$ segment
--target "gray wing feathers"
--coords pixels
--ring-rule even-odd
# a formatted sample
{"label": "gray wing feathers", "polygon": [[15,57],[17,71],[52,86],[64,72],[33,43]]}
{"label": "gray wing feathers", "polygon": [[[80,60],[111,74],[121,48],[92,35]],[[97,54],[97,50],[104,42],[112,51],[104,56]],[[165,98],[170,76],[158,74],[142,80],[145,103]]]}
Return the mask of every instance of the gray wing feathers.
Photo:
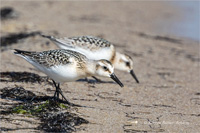
{"label": "gray wing feathers", "polygon": [[19,50],[15,49],[16,53],[15,51],[14,53],[21,56],[26,59],[26,60],[30,62],[34,62],[44,66],[49,67],[58,65],[63,64],[63,65],[66,64],[70,63],[69,60],[70,56],[66,54],[62,53],[62,51],[60,50],[53,50],[41,52],[32,52]]}
{"label": "gray wing feathers", "polygon": [[15,49],[16,53],[15,51],[14,53],[23,57],[28,61],[34,62],[45,66],[48,67],[60,65],[65,65],[73,62],[70,62],[70,58],[74,58],[74,60],[79,60],[80,62],[84,60],[87,60],[86,56],[83,55],[77,52],[69,50],[61,49],[57,50],[53,50],[40,52],[32,52],[19,50]]}
{"label": "gray wing feathers", "polygon": [[79,47],[77,48],[88,49],[95,50],[101,48],[106,48],[111,46],[112,44],[109,42],[101,38],[90,36],[84,36],[74,37],[66,38],[68,37],[61,38],[57,38],[52,36],[42,35],[44,37],[49,39],[54,42],[55,42],[56,45],[61,48],[65,49]]}
{"label": "gray wing feathers", "polygon": [[73,46],[74,42],[73,44],[74,41],[71,39],[65,37],[63,38],[57,38],[52,36],[44,35],[43,34],[40,36],[47,38],[56,43],[57,46],[58,44],[58,47],[67,47],[74,48],[74,44]]}

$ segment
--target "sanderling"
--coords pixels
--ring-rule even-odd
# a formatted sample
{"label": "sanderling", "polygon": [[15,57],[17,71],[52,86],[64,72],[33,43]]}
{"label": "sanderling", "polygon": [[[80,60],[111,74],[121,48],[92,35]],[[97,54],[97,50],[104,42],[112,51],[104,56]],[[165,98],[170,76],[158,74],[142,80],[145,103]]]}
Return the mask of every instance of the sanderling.
{"label": "sanderling", "polygon": [[16,49],[15,50],[15,54],[20,56],[23,58],[35,67],[44,73],[52,79],[54,84],[56,88],[56,90],[53,97],[59,99],[59,94],[61,94],[63,98],[67,101],[62,92],[60,88],[60,83],[74,81],[81,78],[91,76],[97,76],[110,77],[122,87],[123,87],[123,85],[114,73],[114,68],[110,62],[104,59],[98,60],[93,60],[89,59],[85,56],[78,52],[69,50],[62,49],[56,50],[52,50],[40,52],[36,52],[24,51]]}
{"label": "sanderling", "polygon": [[133,70],[133,61],[131,57],[125,54],[124,54],[117,52],[113,44],[108,41],[101,38],[96,37],[92,36],[86,36],[74,37],[66,38],[68,37],[61,38],[57,38],[52,36],[42,35],[42,36],[47,38],[54,42],[59,48],[64,49],[68,49],[77,51],[85,55],[87,58],[95,60],[104,59],[108,60],[113,64],[116,69],[129,72],[133,77],[136,81],[138,84],[139,82]]}

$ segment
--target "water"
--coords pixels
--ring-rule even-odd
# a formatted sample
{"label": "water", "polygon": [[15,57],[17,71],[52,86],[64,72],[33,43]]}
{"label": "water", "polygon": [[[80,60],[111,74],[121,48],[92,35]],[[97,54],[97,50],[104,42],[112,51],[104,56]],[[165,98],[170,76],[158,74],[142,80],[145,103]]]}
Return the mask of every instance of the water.
{"label": "water", "polygon": [[184,15],[184,19],[179,22],[177,22],[174,24],[172,26],[173,30],[171,31],[177,35],[177,36],[190,38],[195,40],[200,41],[200,8],[200,2],[198,1],[180,1],[178,2],[172,2],[170,3],[174,5],[178,8],[178,10],[179,8]]}

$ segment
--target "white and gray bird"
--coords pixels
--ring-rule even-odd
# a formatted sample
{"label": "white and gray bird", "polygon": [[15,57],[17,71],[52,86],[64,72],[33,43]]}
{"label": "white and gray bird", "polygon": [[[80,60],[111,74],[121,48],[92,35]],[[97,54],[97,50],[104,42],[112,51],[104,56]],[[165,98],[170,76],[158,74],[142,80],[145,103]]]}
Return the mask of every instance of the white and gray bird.
{"label": "white and gray bird", "polygon": [[113,44],[108,41],[101,38],[96,37],[92,36],[85,36],[73,37],[69,37],[57,38],[52,36],[42,35],[44,37],[49,39],[55,43],[59,48],[63,49],[67,49],[76,51],[81,53],[84,54],[87,58],[95,60],[104,59],[109,60],[114,66],[114,68],[123,71],[125,71],[131,74],[136,81],[138,84],[139,82],[133,70],[133,61],[131,57],[125,54],[124,54],[117,52]]}
{"label": "white and gray bird", "polygon": [[39,52],[22,51],[22,50],[15,49],[15,54],[20,56],[42,72],[44,73],[52,79],[54,84],[56,88],[56,90],[53,97],[59,99],[59,95],[60,93],[65,100],[66,100],[60,88],[60,83],[69,82],[74,81],[81,78],[93,76],[97,76],[110,77],[122,87],[123,87],[123,85],[114,73],[114,68],[112,64],[108,61],[104,59],[98,60],[93,60],[89,59],[84,55],[78,52],[69,50],[62,49]]}

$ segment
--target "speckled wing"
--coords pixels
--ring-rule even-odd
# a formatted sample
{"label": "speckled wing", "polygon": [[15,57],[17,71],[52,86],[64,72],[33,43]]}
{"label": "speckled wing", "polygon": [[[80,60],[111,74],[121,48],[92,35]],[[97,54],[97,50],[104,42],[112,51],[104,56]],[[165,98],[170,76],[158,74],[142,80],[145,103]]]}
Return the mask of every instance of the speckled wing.
{"label": "speckled wing", "polygon": [[96,37],[92,36],[86,36],[74,37],[66,38],[68,37],[60,38],[56,38],[52,36],[41,35],[44,37],[48,38],[52,41],[55,42],[57,46],[63,49],[74,48],[81,48],[86,50],[95,51],[106,48],[110,48],[112,44],[109,42],[101,38]]}
{"label": "speckled wing", "polygon": [[102,48],[109,48],[112,44],[109,42],[101,38],[96,37],[92,36],[82,36],[78,37],[75,37],[67,38],[73,40],[75,44],[79,47],[82,47],[92,49],[94,50]]}
{"label": "speckled wing", "polygon": [[49,67],[61,65],[64,65],[72,63],[70,60],[70,58],[74,58],[74,60],[78,60],[81,61],[85,60],[86,57],[83,55],[77,52],[68,50],[61,49],[59,50],[53,50],[41,52],[34,52],[24,51],[16,49],[14,50],[16,50],[15,54],[19,54],[23,57],[36,63],[40,63],[39,64],[48,68]]}

